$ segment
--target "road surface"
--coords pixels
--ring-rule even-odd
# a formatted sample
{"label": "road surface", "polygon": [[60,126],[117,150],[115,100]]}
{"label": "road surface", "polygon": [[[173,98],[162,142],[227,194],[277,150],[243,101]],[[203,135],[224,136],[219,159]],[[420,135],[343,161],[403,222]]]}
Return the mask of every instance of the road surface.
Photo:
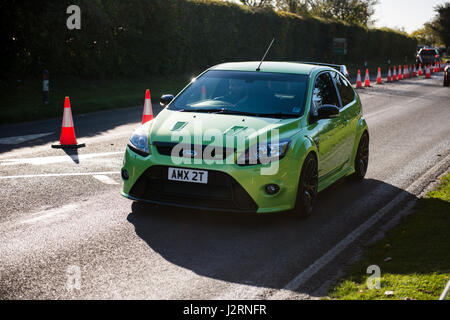
{"label": "road surface", "polygon": [[243,215],[157,207],[132,202],[120,196],[121,181],[119,173],[126,143],[141,117],[142,107],[123,109],[74,117],[78,141],[87,144],[76,153],[49,148],[59,137],[61,119],[0,126],[0,175],[2,200],[0,206],[0,299],[212,299],[306,299],[326,295],[327,286],[343,273],[350,262],[361,252],[361,248],[387,223],[394,218],[437,176],[449,168],[450,142],[450,89],[442,87],[442,73],[437,73],[432,80],[415,79],[359,90],[370,131],[370,165],[365,181],[359,184],[344,180],[320,194],[314,214],[309,220],[301,220],[282,214],[262,215]]}

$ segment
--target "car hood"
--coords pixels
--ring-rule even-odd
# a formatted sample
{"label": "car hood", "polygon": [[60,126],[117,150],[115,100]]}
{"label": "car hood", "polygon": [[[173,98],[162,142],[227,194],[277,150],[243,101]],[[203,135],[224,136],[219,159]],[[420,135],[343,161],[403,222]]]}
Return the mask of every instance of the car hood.
{"label": "car hood", "polygon": [[191,137],[193,143],[211,144],[211,135],[215,136],[222,135],[223,137],[230,136],[235,136],[239,139],[252,139],[262,135],[272,130],[277,129],[281,139],[288,135],[291,130],[298,127],[298,119],[283,119],[259,117],[237,115],[185,112],[174,111],[164,108],[152,122],[149,134],[149,138],[150,144],[157,142],[180,142],[179,137],[183,136],[187,134]]}

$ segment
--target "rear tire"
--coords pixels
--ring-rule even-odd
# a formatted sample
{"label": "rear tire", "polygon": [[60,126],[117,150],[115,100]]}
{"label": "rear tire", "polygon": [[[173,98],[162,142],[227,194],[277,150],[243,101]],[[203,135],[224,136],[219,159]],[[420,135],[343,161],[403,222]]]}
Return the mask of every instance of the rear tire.
{"label": "rear tire", "polygon": [[366,174],[368,166],[369,158],[369,137],[367,132],[364,132],[361,138],[359,143],[354,165],[355,171],[351,176],[351,180],[359,181],[363,180]]}
{"label": "rear tire", "polygon": [[304,218],[311,216],[313,209],[314,204],[317,196],[318,184],[318,167],[316,157],[310,153],[306,158],[303,164],[300,176],[297,195],[295,208],[292,212],[297,216]]}

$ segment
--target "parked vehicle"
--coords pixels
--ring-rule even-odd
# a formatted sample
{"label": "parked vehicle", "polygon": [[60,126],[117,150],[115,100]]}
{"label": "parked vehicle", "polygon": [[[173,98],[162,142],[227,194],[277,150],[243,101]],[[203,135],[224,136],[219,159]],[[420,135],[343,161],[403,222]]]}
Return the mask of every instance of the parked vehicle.
{"label": "parked vehicle", "polygon": [[420,63],[423,66],[429,65],[433,65],[439,61],[440,61],[440,57],[439,52],[438,50],[434,48],[425,47],[421,49],[420,49],[416,59],[416,67],[418,67]]}

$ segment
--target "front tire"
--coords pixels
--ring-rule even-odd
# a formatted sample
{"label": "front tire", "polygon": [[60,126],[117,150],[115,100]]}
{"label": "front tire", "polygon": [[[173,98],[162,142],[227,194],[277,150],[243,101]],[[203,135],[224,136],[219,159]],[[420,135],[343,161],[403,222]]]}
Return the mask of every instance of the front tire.
{"label": "front tire", "polygon": [[318,166],[316,158],[313,154],[309,154],[306,158],[303,164],[302,169],[300,176],[297,195],[295,208],[294,211],[295,215],[305,218],[311,216],[313,209],[314,204],[317,196],[318,186]]}
{"label": "front tire", "polygon": [[350,177],[354,180],[359,181],[363,180],[366,174],[368,166],[369,158],[369,137],[367,132],[364,132],[362,136],[361,137],[358,147],[354,165],[355,169],[355,170],[354,174]]}

